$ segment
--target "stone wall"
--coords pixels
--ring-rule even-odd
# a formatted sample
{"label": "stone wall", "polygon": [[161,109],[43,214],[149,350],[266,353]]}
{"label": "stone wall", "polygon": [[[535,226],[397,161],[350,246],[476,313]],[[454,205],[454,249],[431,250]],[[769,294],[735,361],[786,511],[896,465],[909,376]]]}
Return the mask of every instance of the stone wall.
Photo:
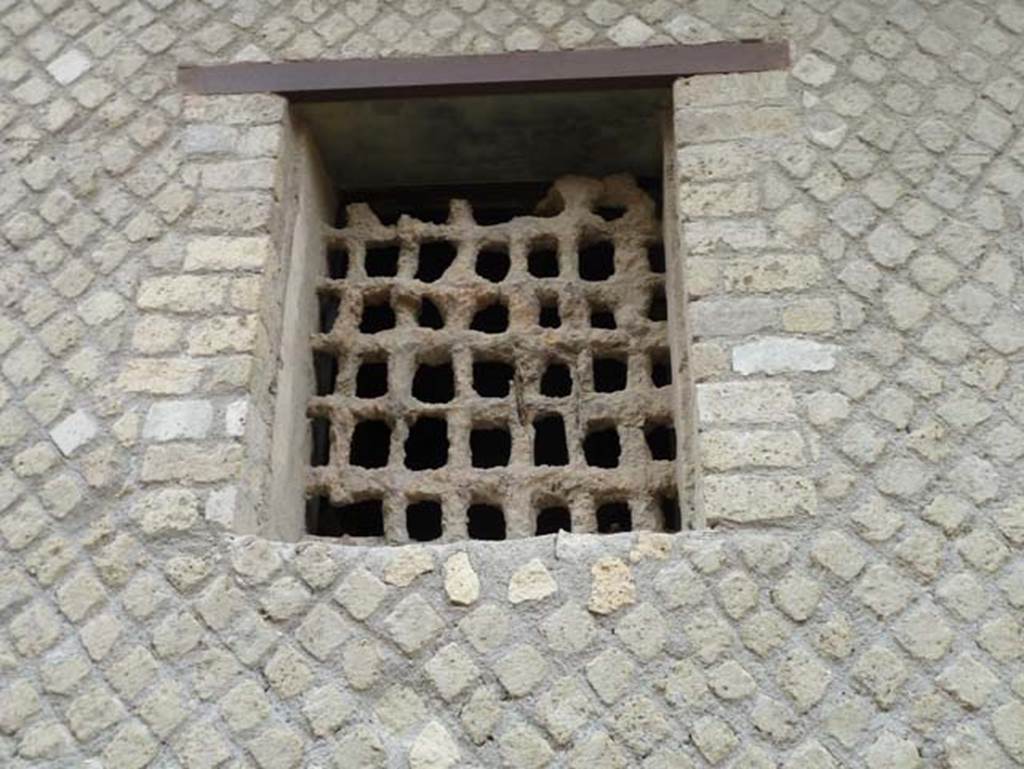
{"label": "stone wall", "polygon": [[[572,2],[239,3],[0,0],[0,249],[0,762],[10,766],[183,767],[726,767],[1007,768],[1024,764],[1024,485],[1014,466],[1024,454],[1021,192],[1024,6],[1012,1]],[[226,532],[255,509],[241,473],[266,421],[266,368],[279,320],[269,302],[289,224],[278,216],[289,183],[280,160],[286,113],[278,98],[184,98],[173,85],[177,63],[657,44],[755,37],[790,40],[795,64],[787,75],[701,77],[676,85],[676,180],[685,323],[691,335],[697,500],[711,529],[670,536],[643,533],[375,549],[280,543]]]}

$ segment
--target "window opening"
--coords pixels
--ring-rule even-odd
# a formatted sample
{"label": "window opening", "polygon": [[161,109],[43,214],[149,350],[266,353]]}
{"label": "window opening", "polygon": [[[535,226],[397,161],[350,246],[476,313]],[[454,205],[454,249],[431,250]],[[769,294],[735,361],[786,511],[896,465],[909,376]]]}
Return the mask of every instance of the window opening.
{"label": "window opening", "polygon": [[347,249],[343,248],[334,248],[327,251],[327,259],[328,267],[327,272],[329,278],[337,280],[343,280],[348,276],[349,262],[349,255]]}
{"label": "window opening", "polygon": [[[675,441],[667,385],[670,373],[667,329],[656,321],[666,294],[663,282],[652,277],[650,244],[661,241],[652,197],[627,176],[597,180],[568,177],[528,202],[507,189],[487,191],[483,217],[473,203],[433,189],[422,207],[411,193],[395,192],[402,205],[347,203],[346,228],[326,231],[329,253],[367,254],[365,268],[318,284],[320,333],[313,334],[315,393],[308,409],[312,435],[307,510],[309,531],[326,536],[379,537],[401,541],[441,541],[465,531],[474,539],[504,540],[510,531],[546,534],[574,528],[567,502],[556,498],[522,510],[519,489],[573,488],[584,470],[588,494],[600,500],[584,530],[608,533],[631,530],[636,525],[665,529],[678,524],[678,503],[673,502]],[[446,527],[449,467],[458,469],[460,485],[487,495],[465,508],[465,527]],[[642,433],[648,450],[629,459],[629,473],[622,472],[633,432]],[[524,426],[528,463],[511,461]],[[604,397],[633,388],[637,397],[623,412],[620,399]],[[576,254],[578,273],[559,269],[561,257]],[[398,224],[388,225],[374,213],[390,210]],[[645,369],[633,381],[628,372],[634,360]],[[409,211],[434,212],[430,222]],[[582,281],[607,281],[600,288]]]}

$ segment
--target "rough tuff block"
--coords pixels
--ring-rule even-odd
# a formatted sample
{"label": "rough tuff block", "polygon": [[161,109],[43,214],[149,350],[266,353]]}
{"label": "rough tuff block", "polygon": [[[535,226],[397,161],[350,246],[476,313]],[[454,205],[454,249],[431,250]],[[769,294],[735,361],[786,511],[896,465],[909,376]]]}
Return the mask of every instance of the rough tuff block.
{"label": "rough tuff block", "polygon": [[703,496],[705,517],[709,524],[724,522],[746,524],[813,515],[817,514],[818,502],[813,480],[802,476],[788,476],[770,477],[735,475],[706,475],[703,480]]}

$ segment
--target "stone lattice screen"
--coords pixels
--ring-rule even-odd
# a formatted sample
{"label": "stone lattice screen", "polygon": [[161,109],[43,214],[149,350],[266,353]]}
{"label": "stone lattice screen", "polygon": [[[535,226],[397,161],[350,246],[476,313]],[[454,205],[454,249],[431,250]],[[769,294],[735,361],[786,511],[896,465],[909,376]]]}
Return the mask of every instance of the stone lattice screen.
{"label": "stone lattice screen", "polygon": [[346,227],[327,231],[327,274],[318,285],[320,332],[313,337],[317,392],[309,403],[314,449],[307,485],[311,534],[385,537],[388,541],[520,537],[565,528],[580,532],[679,529],[679,516],[673,464],[676,454],[672,408],[664,256],[655,202],[626,175],[603,180],[569,177],[557,181],[535,214],[493,224],[478,224],[467,201],[452,200],[448,221],[440,225],[403,215],[394,226],[385,226],[366,204],[348,205]]}

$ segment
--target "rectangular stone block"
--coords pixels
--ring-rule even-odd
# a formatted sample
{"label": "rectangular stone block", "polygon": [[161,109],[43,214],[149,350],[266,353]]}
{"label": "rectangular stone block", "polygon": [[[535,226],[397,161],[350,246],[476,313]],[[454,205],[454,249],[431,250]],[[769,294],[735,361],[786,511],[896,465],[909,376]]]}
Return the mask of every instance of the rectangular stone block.
{"label": "rectangular stone block", "polygon": [[244,452],[243,447],[235,442],[209,445],[195,444],[165,444],[148,447],[144,456],[140,478],[146,482],[171,481],[176,480],[199,482],[210,482],[235,478],[239,473]]}
{"label": "rectangular stone block", "polygon": [[763,293],[804,289],[820,283],[823,273],[821,262],[817,256],[809,254],[776,254],[753,258],[736,258],[724,262],[721,270],[722,286],[726,291],[748,293]]}
{"label": "rectangular stone block", "polygon": [[727,297],[716,297],[691,302],[689,306],[691,332],[696,338],[722,336],[740,336],[778,327],[780,323],[780,304],[772,299],[756,297],[733,298]]}
{"label": "rectangular stone block", "polygon": [[803,466],[806,462],[804,455],[804,440],[798,432],[761,430],[749,431],[713,430],[700,435],[700,456],[703,466],[710,470],[724,471],[745,467],[782,468]]}
{"label": "rectangular stone block", "polygon": [[269,189],[273,187],[276,164],[272,159],[258,159],[256,160],[237,160],[206,164],[201,167],[200,178],[202,186],[208,189],[223,190],[254,189]]}
{"label": "rectangular stone block", "polygon": [[283,97],[268,94],[224,95],[200,95],[186,94],[182,101],[182,115],[184,120],[191,123],[199,122],[236,125],[247,125],[283,122],[287,103]]}
{"label": "rectangular stone block", "polygon": [[273,205],[273,195],[269,192],[219,192],[201,196],[191,222],[194,228],[244,232],[249,232],[269,227]]}
{"label": "rectangular stone block", "polygon": [[183,394],[193,391],[198,384],[202,373],[202,366],[200,362],[191,359],[171,358],[138,358],[128,360],[120,372],[118,379],[118,386],[128,392],[144,392],[156,394]]}
{"label": "rectangular stone block", "polygon": [[756,171],[758,166],[751,148],[742,142],[720,142],[711,144],[686,145],[679,148],[676,155],[676,170],[680,179],[698,181],[709,181],[738,178],[751,175]]}
{"label": "rectangular stone block", "polygon": [[240,237],[202,236],[191,239],[186,246],[184,265],[186,271],[254,270],[262,268],[266,263],[272,247],[269,236],[246,236]]}
{"label": "rectangular stone block", "polygon": [[706,383],[697,385],[697,412],[701,424],[722,423],[766,423],[786,421],[796,416],[796,403],[791,387],[786,382],[760,381]]}
{"label": "rectangular stone block", "polygon": [[678,211],[688,218],[709,217],[724,217],[757,211],[760,205],[760,196],[757,182],[740,182],[719,182],[704,184],[685,183],[680,187],[678,199]]}
{"label": "rectangular stone block", "polygon": [[777,337],[759,340],[738,346],[732,350],[733,370],[745,375],[762,373],[768,375],[791,372],[820,372],[834,369],[837,355],[840,350],[839,346],[798,338]]}
{"label": "rectangular stone block", "polygon": [[817,514],[817,495],[812,479],[800,476],[706,475],[703,481],[703,495],[705,518],[709,524],[725,522],[747,524],[813,515]]}
{"label": "rectangular stone block", "polygon": [[222,278],[216,278],[197,276],[162,276],[143,280],[137,293],[136,304],[143,309],[159,309],[177,312],[197,312],[219,307],[222,303],[226,281]]}
{"label": "rectangular stone block", "polygon": [[762,249],[768,245],[768,233],[764,222],[754,219],[739,220],[697,220],[685,222],[683,226],[683,234],[688,253],[693,254],[707,254],[723,250],[736,251]]}
{"label": "rectangular stone block", "polygon": [[795,135],[800,128],[795,111],[787,107],[767,106],[757,107],[740,106],[705,109],[678,109],[675,116],[675,141],[680,144],[713,142],[743,139],[754,139]]}
{"label": "rectangular stone block", "polygon": [[674,104],[678,107],[711,106],[747,103],[763,103],[773,101],[783,101],[789,98],[787,86],[788,74],[784,71],[761,72],[707,75],[699,75],[675,80],[673,91]]}
{"label": "rectangular stone block", "polygon": [[256,315],[244,316],[220,316],[198,322],[191,328],[187,336],[188,352],[194,355],[210,355],[228,352],[247,352],[252,350],[255,344],[259,328],[259,323]]}

